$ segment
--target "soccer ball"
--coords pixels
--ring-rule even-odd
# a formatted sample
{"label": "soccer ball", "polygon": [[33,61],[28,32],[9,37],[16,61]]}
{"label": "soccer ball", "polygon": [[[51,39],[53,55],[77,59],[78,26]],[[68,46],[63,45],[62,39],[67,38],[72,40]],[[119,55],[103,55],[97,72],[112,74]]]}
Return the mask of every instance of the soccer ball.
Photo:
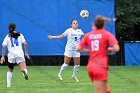
{"label": "soccer ball", "polygon": [[88,10],[81,10],[80,15],[82,18],[88,18],[89,17],[89,13]]}

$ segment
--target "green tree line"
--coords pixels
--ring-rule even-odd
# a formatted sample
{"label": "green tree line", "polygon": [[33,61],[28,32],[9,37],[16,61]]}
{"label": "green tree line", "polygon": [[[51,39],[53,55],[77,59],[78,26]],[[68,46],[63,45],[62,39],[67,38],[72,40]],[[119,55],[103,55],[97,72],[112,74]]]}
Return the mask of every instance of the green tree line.
{"label": "green tree line", "polygon": [[129,41],[133,41],[140,40],[140,30],[139,32],[140,28],[140,0],[116,0],[115,3],[116,19],[117,17],[116,26],[116,30],[117,38],[123,37],[122,38],[124,39],[122,40]]}

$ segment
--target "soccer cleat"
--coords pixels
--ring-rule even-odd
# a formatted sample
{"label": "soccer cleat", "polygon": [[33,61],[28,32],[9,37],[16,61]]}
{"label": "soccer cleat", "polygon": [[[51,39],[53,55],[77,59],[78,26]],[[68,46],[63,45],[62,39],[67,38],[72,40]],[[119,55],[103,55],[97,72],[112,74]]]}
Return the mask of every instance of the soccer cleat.
{"label": "soccer cleat", "polygon": [[58,79],[62,81],[63,80],[62,75],[58,74]]}
{"label": "soccer cleat", "polygon": [[7,84],[7,88],[10,88],[11,86],[11,84]]}
{"label": "soccer cleat", "polygon": [[76,76],[72,76],[73,79],[77,82],[79,82],[78,78]]}
{"label": "soccer cleat", "polygon": [[25,71],[24,69],[23,71],[21,71],[26,81],[27,79],[28,81],[28,76]]}

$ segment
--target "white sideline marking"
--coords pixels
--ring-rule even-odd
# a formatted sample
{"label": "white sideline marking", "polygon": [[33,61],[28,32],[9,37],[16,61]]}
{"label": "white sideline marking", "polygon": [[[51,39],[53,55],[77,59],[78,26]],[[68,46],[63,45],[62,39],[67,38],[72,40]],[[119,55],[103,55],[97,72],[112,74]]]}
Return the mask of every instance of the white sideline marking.
{"label": "white sideline marking", "polygon": [[[10,89],[10,93],[16,93],[16,91],[11,91]],[[7,92],[3,92],[1,93],[5,93]]]}
{"label": "white sideline marking", "polygon": [[92,83],[81,83],[77,82],[79,83],[73,82],[69,83],[65,82],[68,84],[72,84],[76,83],[74,84],[86,85],[92,85]]}
{"label": "white sideline marking", "polygon": [[48,91],[50,90],[43,90],[45,89],[41,90],[39,89],[40,92]]}
{"label": "white sideline marking", "polygon": [[39,85],[40,84],[50,84],[52,83],[47,83],[43,82],[45,83],[41,82],[43,83],[34,83]]}
{"label": "white sideline marking", "polygon": [[[70,82],[64,82],[62,83],[67,84],[72,85],[70,84],[74,85],[72,84],[77,84],[80,85],[78,84],[83,85],[92,85],[92,83],[82,83]],[[47,83],[43,82],[45,83],[41,82],[43,83],[35,83],[39,85],[40,84],[53,84],[50,82],[51,83]]]}
{"label": "white sideline marking", "polygon": [[78,90],[79,91],[84,89],[79,88],[81,89],[75,89],[73,90]]}
{"label": "white sideline marking", "polygon": [[125,88],[121,89],[112,89],[117,91],[126,90],[128,91],[129,90],[135,90],[133,89],[128,88]]}

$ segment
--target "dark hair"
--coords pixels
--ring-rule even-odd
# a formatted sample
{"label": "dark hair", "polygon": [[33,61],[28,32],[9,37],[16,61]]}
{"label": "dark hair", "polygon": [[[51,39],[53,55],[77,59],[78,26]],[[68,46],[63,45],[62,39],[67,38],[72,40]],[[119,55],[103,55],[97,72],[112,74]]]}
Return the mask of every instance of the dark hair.
{"label": "dark hair", "polygon": [[9,36],[14,38],[18,38],[19,35],[20,37],[20,33],[18,31],[17,33],[15,32],[16,26],[16,24],[14,23],[10,23],[9,26]]}
{"label": "dark hair", "polygon": [[94,21],[94,25],[95,25],[97,29],[102,29],[104,26],[104,20],[102,16],[97,16]]}
{"label": "dark hair", "polygon": [[73,21],[78,21],[76,19],[72,19],[71,21],[71,25]]}

